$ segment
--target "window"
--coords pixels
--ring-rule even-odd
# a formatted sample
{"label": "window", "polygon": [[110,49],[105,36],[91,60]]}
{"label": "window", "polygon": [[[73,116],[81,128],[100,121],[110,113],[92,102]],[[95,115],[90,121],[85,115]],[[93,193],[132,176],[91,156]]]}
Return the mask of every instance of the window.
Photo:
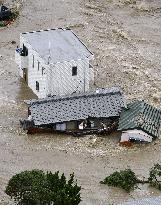
{"label": "window", "polygon": [[34,69],[34,56],[33,54],[33,59],[32,66]]}
{"label": "window", "polygon": [[40,63],[38,60],[38,70],[39,72]]}
{"label": "window", "polygon": [[45,68],[43,66],[42,69],[42,75],[46,74],[44,72]]}
{"label": "window", "polygon": [[23,44],[23,49],[25,57],[26,56],[28,56],[28,51],[27,47]]}
{"label": "window", "polygon": [[23,44],[23,49],[22,47],[20,55],[23,56],[28,56],[28,51],[27,47]]}
{"label": "window", "polygon": [[75,67],[72,67],[72,76],[76,76],[77,74],[77,66],[73,66]]}
{"label": "window", "polygon": [[36,90],[39,91],[39,83],[40,82],[36,81]]}

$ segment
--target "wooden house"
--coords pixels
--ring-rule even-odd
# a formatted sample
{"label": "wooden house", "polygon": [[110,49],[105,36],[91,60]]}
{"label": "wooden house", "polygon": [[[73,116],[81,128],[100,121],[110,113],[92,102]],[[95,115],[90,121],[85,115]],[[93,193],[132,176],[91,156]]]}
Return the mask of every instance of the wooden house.
{"label": "wooden house", "polygon": [[30,32],[22,33],[20,35],[20,49],[18,46],[15,52],[15,60],[18,65],[19,69],[19,73],[21,77],[25,80],[28,85],[36,95],[40,98],[44,98],[49,96],[60,95],[58,96],[65,95],[75,93],[79,93],[88,91],[90,83],[93,83],[94,78],[93,69],[90,62],[93,58],[93,55],[77,36],[69,29],[65,29],[59,28],[57,29],[50,29]]}
{"label": "wooden house", "polygon": [[[120,89],[115,87],[108,89],[100,89],[95,92],[88,92],[81,94],[76,94],[65,96],[57,96],[50,98],[40,100],[36,100],[26,101],[28,105],[28,119],[21,122],[23,128],[27,130],[34,128],[51,128],[52,130],[63,131],[77,131],[86,127],[91,129],[99,129],[103,127],[108,130],[110,126],[114,126],[118,119],[122,108],[126,106],[125,103],[124,98]],[[85,123],[86,120],[86,126],[82,126],[82,123]]]}
{"label": "wooden house", "polygon": [[123,109],[120,116],[119,125],[118,130],[122,131],[121,142],[121,143],[129,141],[134,142],[138,142],[136,141],[143,142],[150,142],[154,139],[160,136],[160,131],[161,111],[158,109],[150,105],[143,101],[134,101],[136,102],[129,103],[126,108]]}

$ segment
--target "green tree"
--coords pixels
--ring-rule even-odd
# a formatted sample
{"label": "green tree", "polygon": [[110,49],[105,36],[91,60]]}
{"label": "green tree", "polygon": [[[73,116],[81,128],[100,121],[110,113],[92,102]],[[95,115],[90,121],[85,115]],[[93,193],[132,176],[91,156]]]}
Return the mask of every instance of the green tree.
{"label": "green tree", "polygon": [[79,204],[81,200],[80,193],[81,187],[77,185],[77,184],[74,180],[74,173],[70,175],[70,177],[68,181],[63,173],[60,177],[59,172],[55,172],[54,174],[50,172],[44,173],[43,171],[39,170],[33,170],[31,171],[25,171],[15,175],[10,179],[6,188],[5,193],[11,197],[15,201],[17,205],[53,205],[51,204],[58,205],[77,205]]}
{"label": "green tree", "polygon": [[136,185],[138,182],[138,180],[134,172],[130,169],[124,169],[126,170],[122,170],[118,172],[119,171],[116,171],[112,174],[108,176],[102,181],[99,183],[106,184],[109,186],[113,186],[122,188],[128,192],[129,192],[136,187]]}
{"label": "green tree", "polygon": [[155,164],[151,169],[149,173],[149,177],[148,180],[150,185],[157,188],[157,189],[161,190],[161,165],[159,164]]}

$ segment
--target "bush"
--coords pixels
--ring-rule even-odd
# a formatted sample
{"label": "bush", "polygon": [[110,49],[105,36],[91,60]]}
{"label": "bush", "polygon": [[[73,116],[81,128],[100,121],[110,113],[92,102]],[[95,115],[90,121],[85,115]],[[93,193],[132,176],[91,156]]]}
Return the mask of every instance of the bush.
{"label": "bush", "polygon": [[50,204],[59,205],[77,205],[81,202],[80,193],[81,187],[77,186],[77,185],[74,181],[74,173],[70,175],[70,180],[69,178],[68,182],[64,174],[62,174],[59,178],[59,172],[55,172],[53,175],[51,172],[44,173],[43,171],[39,170],[33,170],[31,171],[25,171],[15,175],[10,179],[6,188],[5,193],[11,197],[18,205],[52,205]]}
{"label": "bush", "polygon": [[118,172],[119,171],[116,171],[112,174],[111,175],[106,177],[103,182],[102,180],[100,183],[105,184],[107,184],[109,186],[113,186],[122,188],[128,192],[129,192],[135,188],[138,181],[136,177],[134,172],[130,169],[124,169],[126,170],[122,170]]}
{"label": "bush", "polygon": [[155,164],[154,167],[152,167],[150,171],[148,180],[150,185],[157,188],[157,189],[161,190],[161,182],[159,178],[160,176],[161,178],[161,165],[157,164]]}
{"label": "bush", "polygon": [[15,20],[19,15],[19,11],[18,10],[14,10],[11,12],[11,16],[8,18],[11,20]]}
{"label": "bush", "polygon": [[5,22],[4,21],[0,21],[0,27],[4,27],[5,26]]}

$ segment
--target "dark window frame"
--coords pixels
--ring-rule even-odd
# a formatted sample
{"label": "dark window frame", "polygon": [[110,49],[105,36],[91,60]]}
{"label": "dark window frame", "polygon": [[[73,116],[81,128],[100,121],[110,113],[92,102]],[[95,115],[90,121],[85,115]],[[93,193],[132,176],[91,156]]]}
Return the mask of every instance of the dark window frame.
{"label": "dark window frame", "polygon": [[72,76],[77,76],[77,66],[73,66],[72,69]]}
{"label": "dark window frame", "polygon": [[32,62],[32,66],[34,69],[34,54],[33,57]]}
{"label": "dark window frame", "polygon": [[40,62],[38,61],[37,60],[38,64],[38,72],[40,67]]}
{"label": "dark window frame", "polygon": [[44,72],[45,68],[43,66],[42,68],[42,77],[45,73]]}
{"label": "dark window frame", "polygon": [[39,83],[40,82],[36,81],[36,91],[40,92],[39,91],[40,89]]}

